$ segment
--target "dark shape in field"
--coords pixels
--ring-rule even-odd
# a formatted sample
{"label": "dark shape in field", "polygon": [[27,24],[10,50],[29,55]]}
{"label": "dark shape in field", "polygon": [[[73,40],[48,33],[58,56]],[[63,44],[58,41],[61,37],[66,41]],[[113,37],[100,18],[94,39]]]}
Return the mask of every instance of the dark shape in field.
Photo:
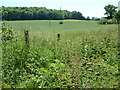
{"label": "dark shape in field", "polygon": [[26,46],[29,47],[29,30],[24,30],[25,40]]}
{"label": "dark shape in field", "polygon": [[60,41],[60,34],[57,34],[57,41]]}
{"label": "dark shape in field", "polygon": [[61,22],[60,20],[59,24],[63,24],[62,20]]}

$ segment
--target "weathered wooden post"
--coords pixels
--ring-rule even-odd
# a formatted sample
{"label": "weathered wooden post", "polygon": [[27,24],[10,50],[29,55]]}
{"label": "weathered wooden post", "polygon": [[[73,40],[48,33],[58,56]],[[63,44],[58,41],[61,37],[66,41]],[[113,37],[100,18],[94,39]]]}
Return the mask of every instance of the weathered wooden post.
{"label": "weathered wooden post", "polygon": [[[29,30],[24,30],[25,43],[25,48],[24,46],[25,54],[24,52],[26,60],[28,59],[29,49],[30,46],[29,41]],[[23,62],[24,64],[26,63],[24,62]]]}
{"label": "weathered wooden post", "polygon": [[60,34],[57,34],[57,41],[60,41]]}
{"label": "weathered wooden post", "polygon": [[24,30],[25,42],[25,43],[28,49],[29,45],[29,30]]}
{"label": "weathered wooden post", "polygon": [[27,73],[35,73],[33,72],[32,71],[28,66],[27,68],[26,61],[28,60],[29,56],[30,43],[29,38],[29,30],[25,29],[27,30],[24,30],[25,43],[25,54],[24,52],[25,56],[25,61],[23,61],[23,64],[22,64]]}

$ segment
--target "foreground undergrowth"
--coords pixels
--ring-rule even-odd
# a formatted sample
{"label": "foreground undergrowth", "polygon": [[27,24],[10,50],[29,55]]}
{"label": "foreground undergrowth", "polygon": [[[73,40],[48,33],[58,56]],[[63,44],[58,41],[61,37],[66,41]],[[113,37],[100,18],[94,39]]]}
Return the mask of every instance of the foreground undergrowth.
{"label": "foreground undergrowth", "polygon": [[[2,50],[3,54],[2,59],[3,57],[2,64],[3,72],[2,87],[5,88],[55,88],[60,87],[69,88],[73,87],[84,88],[116,88],[118,85],[118,62],[117,53],[118,55],[117,46],[117,29],[110,28],[106,28],[103,30],[99,30],[92,32],[85,32],[82,34],[75,34],[73,33],[69,34],[69,33],[61,35],[61,37],[59,41],[57,39],[57,35],[52,36],[52,38],[46,38],[48,37],[44,35],[38,36],[34,35],[31,37],[30,35],[29,42],[29,46],[26,45],[24,37],[24,34],[20,36],[16,32],[12,31],[12,28],[11,28],[5,24],[4,23],[2,28],[3,32],[3,39],[2,37],[3,45]],[[63,35],[64,38],[62,38]]]}

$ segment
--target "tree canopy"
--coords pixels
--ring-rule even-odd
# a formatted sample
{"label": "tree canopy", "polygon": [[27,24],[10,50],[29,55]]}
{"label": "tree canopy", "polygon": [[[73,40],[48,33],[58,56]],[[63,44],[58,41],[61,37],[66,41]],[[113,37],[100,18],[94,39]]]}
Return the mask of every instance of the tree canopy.
{"label": "tree canopy", "polygon": [[118,19],[117,20],[117,23],[120,24],[120,9],[118,12],[117,10],[114,14],[114,18]]}
{"label": "tree canopy", "polygon": [[48,9],[45,7],[4,7],[3,5],[2,10],[2,19],[5,20],[53,20],[68,19],[76,19],[85,20],[85,18],[82,14],[81,12],[73,11],[72,12],[65,10]]}
{"label": "tree canopy", "polygon": [[110,5],[110,4],[104,7],[104,8],[106,12],[105,15],[107,15],[107,19],[112,19],[114,14],[116,11],[117,7],[113,5]]}

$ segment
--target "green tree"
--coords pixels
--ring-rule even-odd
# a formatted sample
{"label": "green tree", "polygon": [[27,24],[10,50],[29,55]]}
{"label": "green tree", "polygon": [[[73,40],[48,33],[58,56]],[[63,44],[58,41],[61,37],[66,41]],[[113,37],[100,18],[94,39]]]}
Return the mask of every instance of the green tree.
{"label": "green tree", "polygon": [[114,18],[116,18],[118,24],[120,24],[120,11],[116,11],[114,14]]}
{"label": "green tree", "polygon": [[86,20],[90,20],[90,17],[88,16],[87,15]]}
{"label": "green tree", "polygon": [[113,5],[110,5],[110,4],[104,7],[104,8],[106,12],[105,15],[107,15],[107,19],[112,19],[113,17],[113,15],[116,11],[117,7]]}

